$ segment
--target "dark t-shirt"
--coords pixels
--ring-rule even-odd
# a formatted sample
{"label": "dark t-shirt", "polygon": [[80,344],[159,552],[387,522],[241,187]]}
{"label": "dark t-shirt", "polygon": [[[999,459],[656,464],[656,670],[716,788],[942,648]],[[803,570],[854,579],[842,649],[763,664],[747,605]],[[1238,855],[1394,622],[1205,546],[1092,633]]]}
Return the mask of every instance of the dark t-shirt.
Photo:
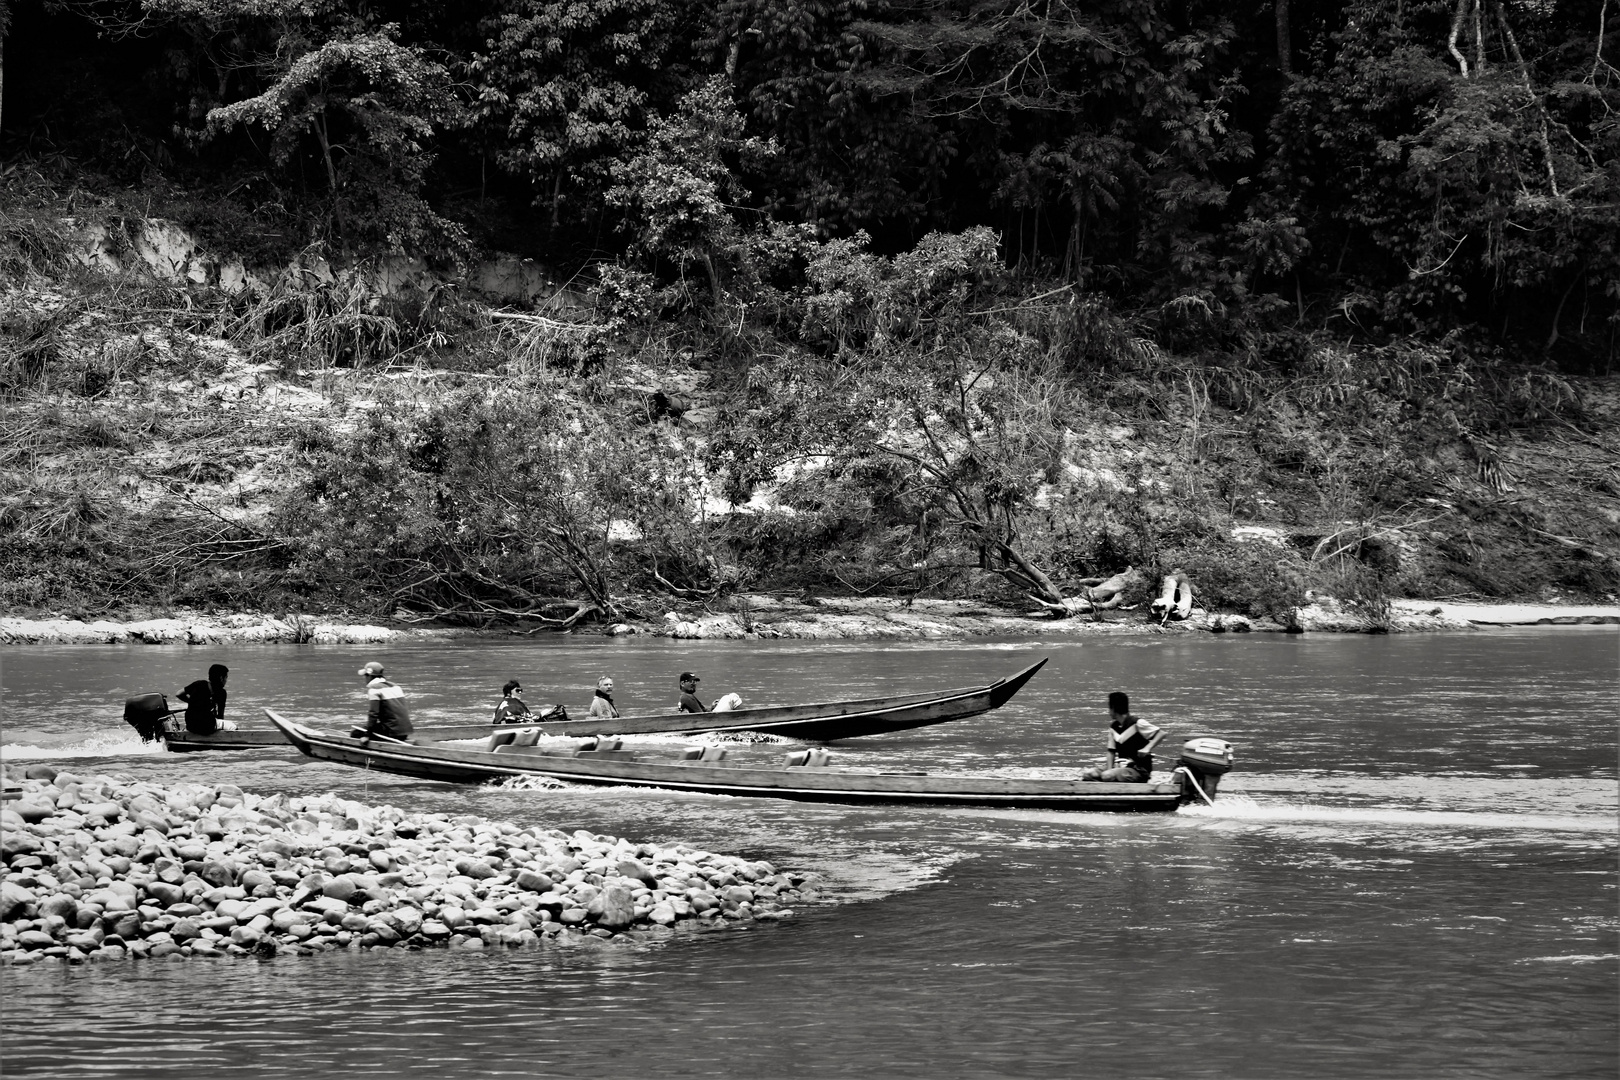
{"label": "dark t-shirt", "polygon": [[679,711],[683,712],[702,713],[708,711],[700,700],[696,697],[695,693],[682,691],[679,702]]}
{"label": "dark t-shirt", "polygon": [[186,686],[178,695],[179,700],[186,702],[185,719],[187,731],[193,734],[205,735],[214,733],[218,728],[214,699],[210,683],[205,680],[198,680]]}

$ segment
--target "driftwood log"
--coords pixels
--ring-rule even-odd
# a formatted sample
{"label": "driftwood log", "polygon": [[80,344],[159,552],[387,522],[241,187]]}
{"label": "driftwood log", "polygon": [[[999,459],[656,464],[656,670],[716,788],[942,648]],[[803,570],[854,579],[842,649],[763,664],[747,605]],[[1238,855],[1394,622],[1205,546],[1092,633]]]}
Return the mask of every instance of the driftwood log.
{"label": "driftwood log", "polygon": [[1151,602],[1150,609],[1152,613],[1162,624],[1172,619],[1182,620],[1187,618],[1191,613],[1193,605],[1193,586],[1184,571],[1177,569],[1162,579],[1160,596]]}
{"label": "driftwood log", "polygon": [[1045,613],[1051,613],[1063,618],[1086,612],[1092,612],[1094,619],[1101,619],[1101,611],[1121,607],[1128,587],[1143,581],[1142,573],[1129,565],[1124,570],[1110,577],[1104,578],[1098,577],[1081,579],[1077,584],[1081,589],[1079,594],[1063,598],[1061,602],[1055,602],[1039,597],[1031,597],[1043,606]]}

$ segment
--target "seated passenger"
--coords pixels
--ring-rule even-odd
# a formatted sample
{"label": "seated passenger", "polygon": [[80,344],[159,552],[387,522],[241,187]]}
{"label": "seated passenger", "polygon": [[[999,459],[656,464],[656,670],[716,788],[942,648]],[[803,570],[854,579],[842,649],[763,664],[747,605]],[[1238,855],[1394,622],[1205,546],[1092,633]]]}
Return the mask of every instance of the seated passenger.
{"label": "seated passenger", "polygon": [[503,698],[495,708],[492,723],[497,725],[521,723],[525,717],[530,716],[530,711],[522,699],[523,690],[520,683],[514,679],[507,682],[502,689]]}
{"label": "seated passenger", "polygon": [[609,677],[605,676],[599,679],[587,715],[591,717],[616,718],[621,715],[613,701],[614,681]]}
{"label": "seated passenger", "polygon": [[385,668],[380,662],[368,662],[358,673],[367,681],[368,713],[367,738],[379,735],[401,741],[409,741],[413,728],[405,702],[402,689],[384,677]]}
{"label": "seated passenger", "polygon": [[1091,767],[1081,771],[1080,779],[1138,783],[1146,783],[1150,779],[1153,767],[1151,751],[1165,737],[1165,730],[1130,715],[1128,694],[1113,691],[1109,696],[1110,723],[1107,735],[1108,766],[1103,768]]}
{"label": "seated passenger", "polygon": [[185,720],[187,731],[192,734],[209,735],[221,730],[236,730],[237,724],[224,718],[227,697],[226,686],[228,668],[222,664],[210,665],[207,680],[194,681],[177,694],[179,700],[186,703]]}
{"label": "seated passenger", "polygon": [[697,684],[700,680],[698,676],[690,672],[683,672],[679,675],[678,682],[681,693],[678,704],[677,710],[681,712],[703,713],[708,711],[696,694]]}

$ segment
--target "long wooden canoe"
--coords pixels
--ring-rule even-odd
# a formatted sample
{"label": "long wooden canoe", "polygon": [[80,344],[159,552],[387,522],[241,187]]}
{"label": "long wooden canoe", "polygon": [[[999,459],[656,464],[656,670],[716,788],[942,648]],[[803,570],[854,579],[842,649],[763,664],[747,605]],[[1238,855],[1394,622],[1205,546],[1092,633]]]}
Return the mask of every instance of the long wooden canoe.
{"label": "long wooden canoe", "polygon": [[1163,783],[1115,783],[1060,779],[1037,779],[978,774],[944,774],[820,765],[734,765],[722,760],[681,760],[667,751],[568,749],[504,746],[492,751],[349,737],[321,732],[293,722],[267,709],[267,716],[294,746],[311,758],[424,779],[462,783],[476,783],[528,775],[594,785],[652,787],[687,792],[839,803],[941,805],[1099,811],[1169,811],[1196,796],[1178,769]]}
{"label": "long wooden canoe", "polygon": [[[918,694],[795,705],[745,708],[728,712],[666,713],[508,725],[476,724],[419,726],[412,736],[418,742],[440,742],[483,738],[499,731],[536,731],[545,736],[639,735],[656,734],[688,735],[718,732],[759,732],[812,741],[828,741],[882,734],[963,719],[997,709],[1013,697],[1048,661],[1044,658],[1010,676],[987,685]],[[273,728],[239,729],[199,737],[181,728],[164,734],[167,749],[178,752],[215,749],[228,750],[285,745],[284,734]]]}

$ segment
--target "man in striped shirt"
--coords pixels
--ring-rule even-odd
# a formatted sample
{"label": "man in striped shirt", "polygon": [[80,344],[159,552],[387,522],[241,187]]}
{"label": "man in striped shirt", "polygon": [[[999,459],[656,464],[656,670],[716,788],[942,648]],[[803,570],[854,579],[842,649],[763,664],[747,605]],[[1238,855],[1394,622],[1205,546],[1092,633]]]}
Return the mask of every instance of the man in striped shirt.
{"label": "man in striped shirt", "polygon": [[374,661],[367,664],[357,673],[367,680],[368,714],[366,737],[382,736],[402,741],[409,741],[413,728],[401,688],[384,677],[384,666]]}

